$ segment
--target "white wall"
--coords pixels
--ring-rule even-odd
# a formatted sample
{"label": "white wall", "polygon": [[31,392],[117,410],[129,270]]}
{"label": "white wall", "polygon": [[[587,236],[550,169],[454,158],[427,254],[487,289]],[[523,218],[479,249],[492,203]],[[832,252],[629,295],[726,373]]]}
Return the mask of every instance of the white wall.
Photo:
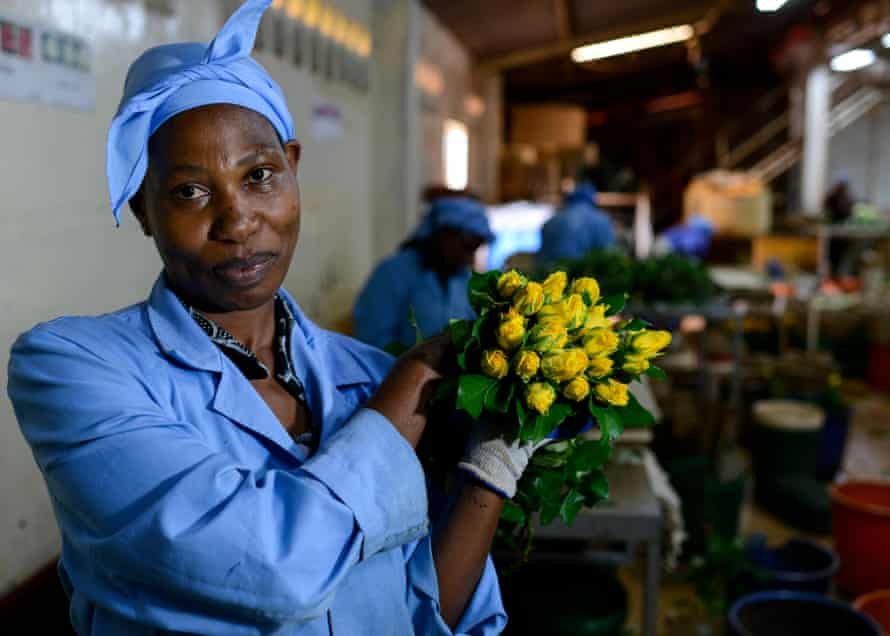
{"label": "white wall", "polygon": [[850,179],[852,192],[859,199],[864,199],[877,205],[882,209],[890,209],[890,181],[886,177],[890,172],[890,105],[883,104],[831,139],[829,146],[829,166],[826,185],[829,189],[843,173],[847,174]]}
{"label": "white wall", "polygon": [[[161,266],[151,242],[143,238],[128,213],[120,229],[115,229],[107,201],[104,174],[104,140],[107,126],[116,108],[128,62],[149,46],[168,41],[211,39],[224,18],[225,0],[171,0],[173,15],[165,18],[145,12],[142,0],[0,0],[0,13],[84,35],[94,44],[98,99],[95,112],[81,112],[37,104],[0,101],[0,191],[4,200],[0,216],[0,363],[0,383],[5,389],[8,350],[16,335],[38,322],[58,315],[105,312],[144,299]],[[258,56],[285,89],[304,149],[300,177],[304,211],[303,234],[286,284],[310,315],[329,325],[346,312],[371,263],[371,223],[370,96],[325,82],[262,53]],[[43,483],[18,429],[4,389],[0,401],[0,596],[54,557],[58,550],[58,537]],[[310,110],[317,97],[333,101],[342,111],[345,135],[339,141],[315,142],[310,133]],[[370,24],[372,0],[336,0],[337,7],[353,19]]]}

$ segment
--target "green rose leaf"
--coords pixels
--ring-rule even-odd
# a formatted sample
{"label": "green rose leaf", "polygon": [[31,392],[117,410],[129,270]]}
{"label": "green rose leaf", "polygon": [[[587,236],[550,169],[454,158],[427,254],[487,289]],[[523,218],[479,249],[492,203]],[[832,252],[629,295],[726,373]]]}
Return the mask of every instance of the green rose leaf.
{"label": "green rose leaf", "polygon": [[524,441],[537,442],[544,439],[572,413],[572,407],[564,403],[556,403],[551,406],[547,415],[539,415],[526,422],[526,426],[522,427],[520,431],[520,438]]}
{"label": "green rose leaf", "polygon": [[568,461],[566,470],[567,474],[577,480],[589,473],[602,467],[608,459],[612,450],[612,446],[610,442],[604,438],[600,440],[592,440],[586,441],[577,446]]}
{"label": "green rose leaf", "polygon": [[616,413],[621,420],[624,428],[633,428],[650,427],[655,424],[655,419],[653,415],[641,405],[632,393],[629,396],[628,406],[614,409]]}
{"label": "green rose leaf", "polygon": [[457,408],[465,411],[475,419],[479,419],[482,413],[484,405],[485,395],[489,388],[496,383],[496,380],[483,375],[473,374],[462,374],[459,379],[459,383],[457,404]]}
{"label": "green rose leaf", "polygon": [[527,516],[525,511],[512,501],[506,500],[500,519],[509,523],[520,524],[525,523]]}
{"label": "green rose leaf", "polygon": [[652,365],[645,371],[645,375],[657,380],[667,380],[667,374],[660,368],[656,366]]}
{"label": "green rose leaf", "polygon": [[414,330],[415,334],[415,345],[420,344],[425,340],[424,336],[417,320],[415,308],[412,304],[409,309],[408,321]]}
{"label": "green rose leaf", "polygon": [[468,343],[472,333],[474,321],[462,320],[451,320],[446,330],[454,347],[459,351],[463,351]]}
{"label": "green rose leaf", "polygon": [[650,327],[653,325],[651,323],[645,320],[638,318],[634,318],[627,321],[620,327],[623,329],[629,331],[639,331]]}
{"label": "green rose leaf", "polygon": [[532,457],[531,461],[533,465],[540,466],[546,468],[560,468],[566,465],[575,454],[573,445],[569,442],[559,442],[546,445],[535,453]]}
{"label": "green rose leaf", "polygon": [[606,297],[601,300],[601,304],[606,305],[607,309],[605,313],[606,317],[616,315],[624,309],[628,294],[622,293]]}
{"label": "green rose leaf", "polygon": [[591,506],[609,498],[609,486],[607,478],[602,470],[597,470],[590,474],[585,480],[582,489],[586,499],[586,505]]}
{"label": "green rose leaf", "polygon": [[515,393],[516,384],[510,379],[499,381],[487,390],[485,394],[484,405],[485,410],[498,412],[505,414],[509,412],[510,405]]}
{"label": "green rose leaf", "polygon": [[615,407],[600,406],[591,398],[589,401],[589,409],[590,413],[597,423],[602,434],[602,438],[610,442],[615,440],[622,434],[624,429],[622,420],[615,412]]}
{"label": "green rose leaf", "polygon": [[519,425],[520,431],[527,425],[528,419],[528,414],[521,400],[514,400],[517,418]]}
{"label": "green rose leaf", "polygon": [[442,401],[447,403],[454,404],[457,396],[459,385],[459,380],[454,377],[447,377],[437,382],[432,398],[433,401]]}
{"label": "green rose leaf", "polygon": [[577,515],[585,505],[586,496],[573,487],[565,496],[559,509],[559,516],[566,525],[572,525]]}
{"label": "green rose leaf", "polygon": [[546,525],[550,524],[560,513],[562,506],[562,501],[543,501],[541,509],[540,520],[541,524]]}
{"label": "green rose leaf", "polygon": [[471,277],[468,286],[468,295],[471,306],[479,313],[486,309],[490,309],[498,304],[496,297],[496,284],[501,272],[497,271],[490,271],[483,274],[474,273]]}

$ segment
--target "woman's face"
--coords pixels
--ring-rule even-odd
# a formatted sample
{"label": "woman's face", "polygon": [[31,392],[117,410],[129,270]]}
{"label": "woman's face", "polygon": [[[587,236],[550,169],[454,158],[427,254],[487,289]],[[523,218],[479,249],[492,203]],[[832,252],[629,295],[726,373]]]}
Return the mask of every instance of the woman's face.
{"label": "woman's face", "polygon": [[184,112],[170,119],[151,138],[149,148],[149,168],[141,189],[130,203],[146,234],[154,237],[169,283],[186,301],[204,311],[217,312],[254,309],[270,301],[284,280],[296,245],[300,226],[300,204],[296,172],[301,147],[294,141],[282,145],[273,126],[259,113],[233,105],[212,105]]}

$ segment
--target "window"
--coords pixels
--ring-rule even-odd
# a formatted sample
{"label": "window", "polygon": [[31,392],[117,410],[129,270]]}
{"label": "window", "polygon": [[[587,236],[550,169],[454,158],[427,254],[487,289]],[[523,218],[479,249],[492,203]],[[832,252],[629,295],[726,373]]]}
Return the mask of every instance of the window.
{"label": "window", "polygon": [[461,122],[454,120],[446,120],[444,125],[443,138],[443,148],[444,178],[446,187],[455,190],[464,190],[468,184],[469,142],[467,126]]}

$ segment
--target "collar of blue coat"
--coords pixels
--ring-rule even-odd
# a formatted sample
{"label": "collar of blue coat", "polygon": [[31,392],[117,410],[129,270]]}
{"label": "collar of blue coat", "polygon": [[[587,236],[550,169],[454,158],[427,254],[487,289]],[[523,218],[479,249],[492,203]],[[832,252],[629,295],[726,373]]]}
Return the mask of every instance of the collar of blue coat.
{"label": "collar of blue coat", "polygon": [[[352,349],[368,349],[363,345],[355,342],[356,347],[348,347],[343,338],[321,329],[306,317],[290,294],[282,288],[278,291],[291,310],[295,318],[291,341],[292,361],[296,375],[305,383],[310,379],[310,375],[323,369],[330,374],[329,380],[339,387],[360,384],[377,384],[381,379],[379,365],[361,359],[361,353]],[[220,373],[223,367],[223,355],[219,349],[191,317],[176,295],[167,285],[166,276],[162,273],[157,279],[147,303],[148,318],[160,349],[167,356],[184,365],[195,369]]]}

